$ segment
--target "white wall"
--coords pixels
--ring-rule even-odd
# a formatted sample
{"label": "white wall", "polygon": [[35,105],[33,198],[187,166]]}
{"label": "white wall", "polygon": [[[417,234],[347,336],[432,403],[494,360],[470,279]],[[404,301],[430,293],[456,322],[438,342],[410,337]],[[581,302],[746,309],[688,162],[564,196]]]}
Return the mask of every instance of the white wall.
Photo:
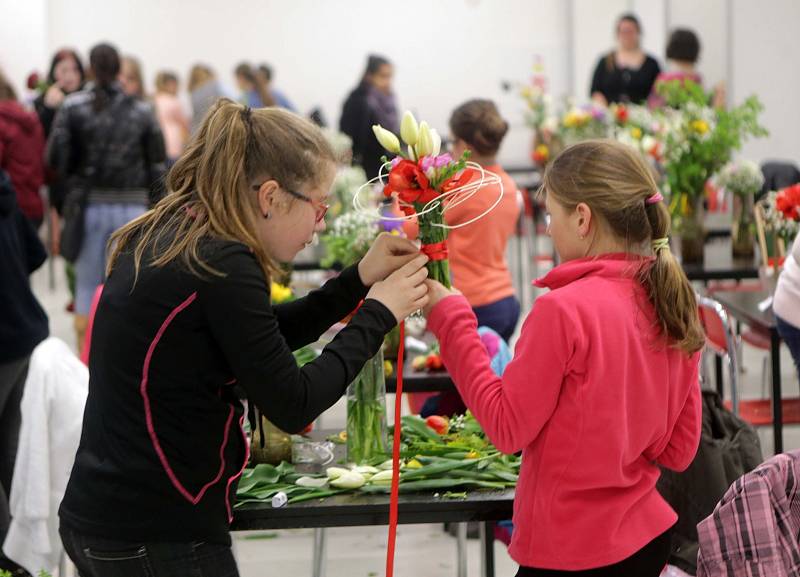
{"label": "white wall", "polygon": [[759,160],[770,158],[789,159],[800,163],[800,114],[798,108],[800,89],[800,49],[798,45],[798,32],[800,28],[800,3],[796,0],[764,0],[759,3],[743,0],[730,0],[734,7],[733,18],[733,78],[731,90],[734,101],[740,101],[752,94],[757,94],[766,108],[761,120],[771,133],[768,138],[752,141],[745,145],[742,156]]}
{"label": "white wall", "polygon": [[49,63],[50,53],[48,49],[46,17],[48,0],[0,0],[0,68],[15,87],[20,98],[25,94],[25,81],[30,72],[37,69],[46,74]]}
{"label": "white wall", "polygon": [[[501,81],[527,82],[535,55],[543,57],[554,96],[563,96],[571,87],[580,101],[587,100],[591,74],[598,57],[614,45],[614,22],[621,12],[633,11],[640,16],[645,33],[644,48],[662,61],[669,26],[689,26],[702,35],[703,53],[700,68],[710,86],[725,77],[731,60],[734,72],[729,91],[734,102],[757,92],[768,108],[763,118],[773,136],[747,147],[746,153],[756,160],[774,156],[800,160],[800,115],[796,114],[795,95],[800,93],[800,55],[795,40],[800,21],[800,0],[577,0],[408,0],[396,5],[369,0],[147,0],[0,0],[0,65],[19,86],[32,68],[44,72],[51,53],[62,46],[73,46],[85,55],[93,44],[104,39],[141,58],[149,85],[158,69],[171,67],[184,77],[194,62],[206,62],[232,85],[232,68],[241,60],[270,62],[276,71],[277,85],[304,111],[321,105],[330,123],[337,124],[342,102],[360,75],[368,52],[383,53],[396,63],[396,90],[401,104],[445,132],[451,108],[470,97],[494,98],[513,127],[501,152],[501,161],[518,164],[528,161],[530,135],[523,122],[524,106],[514,94],[502,92]],[[728,54],[728,6],[733,6],[733,51]]]}

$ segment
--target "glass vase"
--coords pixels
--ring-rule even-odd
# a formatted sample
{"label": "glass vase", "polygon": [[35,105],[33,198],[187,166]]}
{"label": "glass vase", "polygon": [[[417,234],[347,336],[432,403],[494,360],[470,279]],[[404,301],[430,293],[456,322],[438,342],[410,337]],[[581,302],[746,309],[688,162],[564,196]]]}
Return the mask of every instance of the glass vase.
{"label": "glass vase", "polygon": [[263,415],[257,411],[257,425],[252,432],[251,451],[251,459],[254,464],[264,463],[276,465],[283,461],[292,462],[292,442],[291,435],[283,431],[273,424]]}
{"label": "glass vase", "polygon": [[682,264],[702,264],[704,260],[704,252],[706,233],[704,223],[703,195],[689,195],[682,192],[674,203],[675,209],[672,214],[673,226],[680,242],[680,254]]}
{"label": "glass vase", "polygon": [[744,196],[735,195],[733,201],[732,243],[733,253],[734,257],[752,258],[754,254],[755,238],[754,203],[753,195],[749,194]]}
{"label": "glass vase", "polygon": [[385,457],[387,452],[386,397],[383,354],[381,350],[366,363],[354,381],[347,388],[347,461],[357,464],[363,464],[376,457]]}

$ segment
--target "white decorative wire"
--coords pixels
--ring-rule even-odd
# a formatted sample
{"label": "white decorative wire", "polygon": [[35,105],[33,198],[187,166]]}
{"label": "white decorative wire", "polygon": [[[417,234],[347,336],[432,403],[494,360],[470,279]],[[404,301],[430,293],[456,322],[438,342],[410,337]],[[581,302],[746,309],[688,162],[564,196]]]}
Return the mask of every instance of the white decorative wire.
{"label": "white decorative wire", "polygon": [[[398,222],[411,220],[439,208],[444,200],[449,200],[442,208],[443,213],[465,202],[483,188],[493,184],[498,184],[499,193],[492,205],[475,217],[465,222],[453,225],[443,224],[431,224],[434,226],[446,229],[456,229],[473,223],[489,214],[501,202],[504,192],[503,182],[500,176],[484,169],[481,165],[473,162],[467,162],[465,166],[478,172],[480,178],[471,181],[464,185],[442,193],[434,199],[425,204],[421,210],[412,214],[397,217],[382,215],[378,207],[368,205],[362,201],[362,194],[365,190],[369,191],[378,183],[384,185],[384,177],[389,174],[383,170],[391,163],[387,163],[382,166],[378,175],[360,187],[356,192],[353,199],[354,209],[361,214],[368,215],[376,219]],[[399,201],[402,206],[410,206],[412,205]]]}

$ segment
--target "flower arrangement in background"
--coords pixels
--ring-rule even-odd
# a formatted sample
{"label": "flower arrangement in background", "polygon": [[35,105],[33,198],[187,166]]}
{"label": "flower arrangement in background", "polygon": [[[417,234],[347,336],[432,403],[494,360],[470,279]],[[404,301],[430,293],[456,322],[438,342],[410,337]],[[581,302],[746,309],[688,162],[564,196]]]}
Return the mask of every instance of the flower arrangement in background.
{"label": "flower arrangement in background", "polygon": [[558,150],[554,137],[558,130],[558,118],[553,109],[553,101],[551,96],[547,91],[547,79],[544,73],[544,68],[541,57],[537,56],[533,68],[533,74],[530,83],[520,87],[519,93],[527,105],[527,110],[525,116],[526,123],[534,130],[534,136],[532,158],[535,165],[543,167],[554,157]]}
{"label": "flower arrangement in background", "polygon": [[750,195],[754,195],[760,191],[764,183],[764,178],[760,168],[755,162],[748,160],[731,161],[723,167],[714,178],[714,183],[719,187],[738,196],[743,197]]}
{"label": "flower arrangement in background", "polygon": [[606,138],[609,134],[609,124],[608,109],[596,104],[589,104],[581,106],[576,106],[568,101],[567,110],[560,119],[558,134],[565,147],[585,140],[597,138]]}
{"label": "flower arrangement in background", "polygon": [[664,150],[665,124],[656,114],[645,106],[633,105],[614,104],[609,109],[609,115],[611,119],[609,136],[636,149],[644,155],[657,166],[662,162]]}
{"label": "flower arrangement in background", "polygon": [[796,184],[776,192],[772,190],[760,203],[763,209],[767,228],[781,238],[788,247],[800,230],[800,184]]}
{"label": "flower arrangement in background", "polygon": [[754,254],[755,238],[754,201],[755,194],[760,191],[764,183],[764,178],[760,168],[756,163],[748,160],[740,160],[728,163],[716,174],[713,180],[716,187],[733,194],[734,208],[733,214],[732,229],[733,250],[734,256],[750,257]]}
{"label": "flower arrangement in background", "polygon": [[336,218],[320,238],[326,250],[326,255],[321,261],[322,266],[328,268],[337,263],[346,267],[358,262],[367,252],[380,231],[380,227],[377,221],[369,216],[359,212],[352,211],[342,214]]}
{"label": "flower arrangement in background", "polygon": [[328,213],[331,217],[335,218],[343,214],[352,210],[353,202],[353,197],[360,186],[367,182],[367,178],[363,169],[359,166],[353,166],[347,165],[339,168],[333,183],[331,191],[331,195],[333,199],[333,203]]}
{"label": "flower arrangement in background", "polygon": [[727,109],[715,109],[708,104],[711,97],[695,82],[674,80],[660,84],[659,91],[666,103],[663,113],[666,126],[664,173],[664,191],[670,195],[670,208],[674,218],[680,219],[688,213],[687,206],[702,196],[707,180],[729,161],[734,150],[738,150],[746,137],[753,136],[764,136],[768,133],[758,122],[758,117],[763,107],[755,96],[750,97],[741,105]]}

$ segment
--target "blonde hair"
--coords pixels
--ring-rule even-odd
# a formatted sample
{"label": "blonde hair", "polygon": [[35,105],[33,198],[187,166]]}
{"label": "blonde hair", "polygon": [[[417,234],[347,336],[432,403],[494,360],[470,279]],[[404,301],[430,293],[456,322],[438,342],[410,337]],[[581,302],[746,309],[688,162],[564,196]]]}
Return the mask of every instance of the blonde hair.
{"label": "blonde hair", "polygon": [[125,56],[120,59],[120,71],[125,73],[125,67],[127,67],[131,77],[135,79],[139,86],[139,92],[135,95],[141,98],[145,98],[145,92],[144,81],[140,62],[137,58],[130,56]]}
{"label": "blonde hair", "polygon": [[167,87],[170,82],[178,83],[178,78],[176,74],[170,71],[161,71],[156,75],[155,84],[157,92],[167,92]]}
{"label": "blonde hair", "polygon": [[252,109],[224,98],[218,100],[206,116],[196,135],[171,170],[167,179],[168,194],[151,210],[115,232],[109,242],[110,256],[106,273],[110,275],[121,253],[132,250],[137,278],[147,250],[147,263],[158,268],[180,258],[192,273],[201,276],[203,272],[222,275],[204,261],[200,253],[201,240],[212,238],[240,242],[251,248],[267,279],[280,270],[258,238],[256,227],[257,196],[251,186],[272,178],[285,188],[295,190],[308,182],[319,186],[329,164],[335,162],[334,153],[318,128],[310,122],[288,111],[276,108]]}
{"label": "blonde hair", "polygon": [[[542,191],[569,210],[574,210],[579,203],[585,203],[616,237],[625,241],[628,247],[645,245],[651,247],[654,240],[668,237],[670,230],[670,216],[663,202],[647,202],[658,190],[652,169],[640,154],[627,145],[612,140],[591,140],[568,147],[546,168]],[[639,272],[639,278],[656,312],[661,331],[675,347],[691,354],[702,348],[705,338],[699,319],[694,291],[684,272],[668,248],[659,248],[655,253],[655,260],[650,266],[644,265]]]}
{"label": "blonde hair", "polygon": [[196,64],[191,68],[188,83],[188,88],[189,92],[192,92],[201,86],[214,79],[215,77],[214,73],[208,66],[201,64]]}

